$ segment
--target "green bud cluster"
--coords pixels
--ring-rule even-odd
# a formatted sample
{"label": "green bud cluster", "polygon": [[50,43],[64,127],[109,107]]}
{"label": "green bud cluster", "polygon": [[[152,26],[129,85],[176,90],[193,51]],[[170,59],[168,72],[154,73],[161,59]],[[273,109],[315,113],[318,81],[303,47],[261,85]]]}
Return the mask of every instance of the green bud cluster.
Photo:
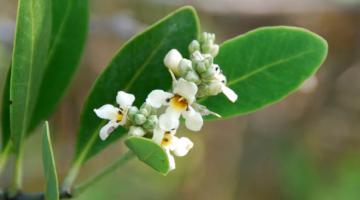
{"label": "green bud cluster", "polygon": [[146,134],[148,132],[152,132],[158,122],[158,118],[157,116],[156,109],[155,109],[145,102],[142,105],[139,110],[136,106],[129,107],[127,114],[128,121],[130,122],[130,127],[129,134],[135,135],[139,136],[139,134],[143,133],[141,136]]}
{"label": "green bud cluster", "polygon": [[188,49],[190,53],[190,60],[183,58],[180,62],[178,67],[179,71],[179,76],[183,78],[188,81],[193,82],[198,85],[198,90],[197,97],[211,96],[219,94],[222,90],[222,85],[227,83],[224,75],[223,77],[220,67],[216,64],[214,64],[214,59],[218,53],[219,47],[215,42],[215,34],[209,33],[204,32],[199,38],[199,40],[194,40],[189,44]]}

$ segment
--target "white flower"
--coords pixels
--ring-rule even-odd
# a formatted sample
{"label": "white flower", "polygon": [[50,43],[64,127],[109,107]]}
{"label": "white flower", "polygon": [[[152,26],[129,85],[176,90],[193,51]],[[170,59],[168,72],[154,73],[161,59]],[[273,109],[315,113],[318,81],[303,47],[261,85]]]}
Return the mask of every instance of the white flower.
{"label": "white flower", "polygon": [[167,54],[164,59],[164,63],[166,67],[170,69],[174,74],[179,75],[179,66],[180,62],[183,58],[179,51],[175,49],[171,49]]}
{"label": "white flower", "polygon": [[119,106],[120,107],[114,107],[113,105],[109,104],[104,105],[99,108],[94,110],[97,116],[103,119],[109,120],[109,122],[101,128],[100,133],[100,137],[103,141],[104,140],[120,125],[124,125],[126,122],[126,118],[128,109],[133,103],[135,99],[134,95],[121,91],[119,91],[117,95],[116,100]]}
{"label": "white flower", "polygon": [[216,72],[215,79],[220,82],[221,86],[221,90],[224,95],[232,102],[234,102],[236,101],[238,97],[236,93],[233,90],[226,86],[226,78],[222,73],[219,66],[215,64],[213,65],[214,67]]}
{"label": "white flower", "polygon": [[185,119],[185,124],[188,129],[195,131],[199,131],[203,124],[203,119],[200,113],[194,110],[191,105],[195,102],[196,98],[196,94],[198,89],[195,83],[187,81],[182,78],[178,80],[174,80],[174,88],[172,93],[166,92],[162,90],[153,90],[148,96],[146,100],[147,103],[156,108],[160,108],[162,106],[168,106],[164,114],[160,115],[159,122],[160,127],[164,130],[169,130],[175,127],[176,129],[179,125],[179,119],[182,115]]}
{"label": "white flower", "polygon": [[168,157],[169,162],[170,170],[174,170],[175,168],[175,160],[171,152],[176,156],[181,157],[186,155],[193,146],[193,142],[189,139],[185,137],[183,137],[179,138],[175,136],[176,130],[177,129],[173,129],[170,131],[165,131],[158,126],[154,129],[153,136],[153,141],[161,146],[165,151]]}

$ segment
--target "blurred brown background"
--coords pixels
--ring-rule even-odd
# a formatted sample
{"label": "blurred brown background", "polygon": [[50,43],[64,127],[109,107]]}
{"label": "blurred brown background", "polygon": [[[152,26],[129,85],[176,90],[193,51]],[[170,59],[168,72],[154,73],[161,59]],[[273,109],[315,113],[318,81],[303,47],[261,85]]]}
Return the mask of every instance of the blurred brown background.
{"label": "blurred brown background", "polygon": [[[216,32],[218,44],[229,38],[261,26],[278,25],[288,25],[305,27],[323,36],[329,43],[329,57],[316,76],[306,83],[300,91],[288,97],[284,101],[252,114],[228,120],[206,123],[202,133],[189,133],[184,129],[183,134],[192,138],[195,143],[195,147],[186,158],[177,158],[177,169],[166,177],[161,176],[137,160],[133,161],[92,188],[77,199],[131,199],[238,200],[298,200],[356,200],[360,198],[360,1],[356,0],[201,0],[194,1],[157,0],[91,0],[91,20],[89,37],[81,66],[70,88],[56,112],[51,118],[56,158],[60,179],[64,177],[72,158],[76,131],[83,102],[92,83],[114,54],[127,39],[173,10],[183,5],[192,5],[197,9],[204,31]],[[0,41],[5,45],[0,51],[0,81],[2,85],[11,50],[16,12],[16,0],[0,0]],[[39,191],[43,189],[43,179],[40,155],[39,134],[35,134],[28,140],[26,152],[24,185],[27,191]],[[118,142],[87,163],[81,173],[80,181],[90,176],[116,158],[124,149],[123,143]]]}

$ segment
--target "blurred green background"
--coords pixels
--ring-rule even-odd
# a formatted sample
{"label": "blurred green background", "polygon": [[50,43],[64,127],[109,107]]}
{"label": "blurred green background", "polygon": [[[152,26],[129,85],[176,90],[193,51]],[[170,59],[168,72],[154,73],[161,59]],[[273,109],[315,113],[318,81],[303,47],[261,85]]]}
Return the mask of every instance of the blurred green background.
{"label": "blurred green background", "polygon": [[[329,43],[329,57],[316,76],[307,81],[300,90],[283,101],[252,114],[227,120],[206,123],[201,133],[191,133],[182,128],[182,134],[194,139],[195,146],[187,157],[177,159],[177,169],[166,177],[158,174],[137,160],[133,161],[90,189],[76,200],[109,199],[139,199],[230,200],[234,199],[253,200],[360,200],[360,1],[356,0],[197,0],[190,1],[160,0],[91,0],[90,32],[81,66],[70,88],[56,112],[50,119],[60,180],[62,180],[70,164],[74,149],[75,135],[83,102],[94,80],[122,44],[132,36],[173,10],[183,5],[192,5],[198,10],[203,30],[216,33],[218,42],[261,26],[278,25],[288,25],[305,27],[323,36]],[[0,0],[0,40],[3,45],[0,49],[0,85],[2,87],[8,65],[15,25],[16,9],[16,0]],[[43,191],[40,140],[39,134],[35,134],[27,141],[24,171],[24,187],[26,191]],[[81,173],[79,181],[84,180],[115,159],[124,151],[125,147],[120,140],[86,164]],[[5,174],[2,180],[6,180],[9,174]]]}

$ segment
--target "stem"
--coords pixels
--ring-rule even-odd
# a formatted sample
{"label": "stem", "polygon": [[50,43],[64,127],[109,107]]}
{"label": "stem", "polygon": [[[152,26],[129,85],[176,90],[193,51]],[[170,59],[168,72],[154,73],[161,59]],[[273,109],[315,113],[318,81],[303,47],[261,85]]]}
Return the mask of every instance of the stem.
{"label": "stem", "polygon": [[71,194],[71,189],[75,180],[77,177],[79,173],[80,169],[82,165],[81,163],[77,162],[76,162],[70,169],[68,173],[63,182],[63,184],[61,190],[66,193]]}
{"label": "stem", "polygon": [[97,174],[93,177],[89,179],[75,188],[73,193],[75,196],[83,192],[91,186],[93,185],[102,179],[116,170],[120,167],[127,163],[128,161],[135,157],[135,155],[132,151],[128,151],[117,160],[111,164],[106,168],[102,171]]}
{"label": "stem", "polygon": [[11,197],[16,196],[19,190],[21,189],[22,185],[22,166],[23,156],[24,150],[23,152],[23,147],[20,147],[15,153],[15,161],[13,171],[12,179],[11,184],[9,190],[9,196]]}
{"label": "stem", "polygon": [[9,153],[10,153],[11,146],[10,144],[12,143],[8,142],[4,148],[0,155],[0,174],[1,174],[8,160]]}

